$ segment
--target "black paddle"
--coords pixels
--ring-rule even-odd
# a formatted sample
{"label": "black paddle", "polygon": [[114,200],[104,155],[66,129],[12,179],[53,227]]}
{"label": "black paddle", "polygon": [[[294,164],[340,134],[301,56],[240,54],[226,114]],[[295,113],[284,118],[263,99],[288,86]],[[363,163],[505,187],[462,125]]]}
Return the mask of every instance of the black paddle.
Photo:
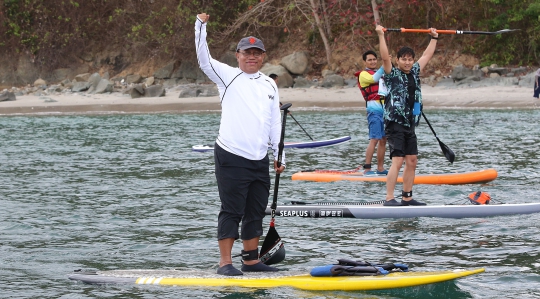
{"label": "black paddle", "polygon": [[[473,31],[451,30],[443,30],[437,29],[436,32],[440,34],[471,34],[490,35],[494,35],[506,33],[521,30],[519,29],[505,29],[497,31],[492,32],[482,31]],[[417,29],[395,28],[384,28],[383,31],[395,32],[408,33],[430,33],[430,29]]]}
{"label": "black paddle", "polygon": [[[291,116],[296,123],[296,125],[297,123],[300,127],[313,142],[314,140],[307,132],[300,124],[290,112],[288,114]],[[280,101],[280,105],[282,105],[281,103]]]}
{"label": "black paddle", "polygon": [[453,163],[455,159],[455,155],[453,151],[447,146],[442,142],[440,140],[437,136],[435,132],[430,123],[423,112],[422,111],[422,115],[438,142],[441,148],[441,149],[445,156],[447,160],[451,163]]}
{"label": "black paddle", "polygon": [[[285,250],[284,245],[275,227],[275,211],[277,207],[277,199],[279,184],[280,174],[276,173],[274,189],[273,200],[271,207],[271,216],[270,227],[261,248],[260,259],[264,264],[269,265],[281,262],[285,257]],[[293,104],[287,103],[280,107],[283,112],[282,126],[280,140],[278,147],[278,153],[277,164],[278,168],[281,167],[282,155],[283,154],[284,142],[285,127],[288,110]]]}

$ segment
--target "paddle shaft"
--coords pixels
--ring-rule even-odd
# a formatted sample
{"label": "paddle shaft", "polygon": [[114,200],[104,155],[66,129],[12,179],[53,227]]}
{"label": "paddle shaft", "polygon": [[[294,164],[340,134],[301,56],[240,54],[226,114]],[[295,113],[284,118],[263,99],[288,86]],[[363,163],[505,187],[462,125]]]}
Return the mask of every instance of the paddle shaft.
{"label": "paddle shaft", "polygon": [[[504,29],[506,30],[495,31],[497,32],[476,31],[472,31],[452,30],[436,30],[437,33],[442,34],[471,34],[490,35],[499,34],[508,32],[515,31],[514,29]],[[384,31],[394,32],[409,33],[430,33],[430,29],[417,29],[395,28],[385,28]]]}
{"label": "paddle shaft", "polygon": [[312,141],[314,141],[314,140],[307,132],[294,117],[291,113],[290,115],[290,111],[289,114],[293,119],[301,128]]}
{"label": "paddle shaft", "polygon": [[424,113],[422,111],[422,116],[423,116],[430,129],[434,135],[438,142],[440,146],[442,151],[445,156],[450,163],[453,163],[455,158],[455,155],[452,150],[441,141],[437,136],[429,121],[426,117]]}
{"label": "paddle shaft", "polygon": [[[300,127],[313,142],[314,140],[307,132],[302,126],[295,118],[292,114],[293,113],[288,112],[288,113],[296,123],[296,125],[297,123]],[[280,105],[282,105],[281,102]]]}
{"label": "paddle shaft", "polygon": [[435,131],[434,130],[431,125],[427,118],[426,118],[424,113],[422,111],[422,116],[423,116],[430,129],[434,135],[437,139],[438,141],[438,138]]}
{"label": "paddle shaft", "polygon": [[[278,153],[277,164],[278,168],[281,167],[281,163],[282,159],[284,144],[284,138],[285,132],[286,120],[288,109],[292,104],[289,103],[282,105],[281,110],[283,110],[282,126],[281,130],[280,141],[278,147]],[[271,214],[271,218],[274,219],[275,217],[275,210],[277,206],[277,199],[279,186],[280,174],[276,173],[274,188],[273,201],[271,207],[272,211]]]}

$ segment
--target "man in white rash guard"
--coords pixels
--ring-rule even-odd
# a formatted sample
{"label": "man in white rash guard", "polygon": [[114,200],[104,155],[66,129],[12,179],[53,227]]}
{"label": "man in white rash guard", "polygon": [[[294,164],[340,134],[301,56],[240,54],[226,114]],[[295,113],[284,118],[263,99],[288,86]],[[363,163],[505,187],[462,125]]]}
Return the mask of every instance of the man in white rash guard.
{"label": "man in white rash guard", "polygon": [[[205,12],[197,15],[195,26],[195,43],[199,67],[217,85],[220,96],[222,111],[220,127],[214,150],[215,172],[221,204],[218,220],[218,230],[217,234],[220,253],[220,261],[217,274],[230,276],[241,275],[246,272],[278,271],[278,269],[266,265],[259,261],[258,252],[259,237],[263,234],[262,222],[268,202],[270,186],[268,143],[272,148],[274,157],[274,168],[277,173],[282,173],[286,165],[277,166],[278,147],[281,131],[281,121],[278,88],[273,80],[259,71],[266,54],[264,45],[260,39],[251,36],[241,39],[237,46],[236,55],[239,67],[235,68],[215,60],[211,57],[206,39],[206,27],[209,17]],[[231,253],[234,241],[240,237],[243,240],[242,261],[241,271],[233,267]],[[240,236],[237,229],[242,221]]]}

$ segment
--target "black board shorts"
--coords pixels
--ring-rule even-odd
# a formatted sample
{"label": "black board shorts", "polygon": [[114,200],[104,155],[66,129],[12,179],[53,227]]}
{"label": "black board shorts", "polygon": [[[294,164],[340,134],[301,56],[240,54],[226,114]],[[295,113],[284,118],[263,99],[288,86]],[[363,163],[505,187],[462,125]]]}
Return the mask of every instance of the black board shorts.
{"label": "black board shorts", "polygon": [[414,126],[408,127],[401,125],[395,122],[388,122],[385,128],[385,132],[387,139],[387,143],[389,147],[390,158],[395,157],[404,157],[407,155],[418,155],[417,139]]}
{"label": "black board shorts", "polygon": [[216,143],[214,147],[215,171],[221,203],[221,206],[218,218],[218,230],[217,234],[218,240],[229,238],[239,239],[238,229],[240,221],[242,222],[240,239],[244,240],[248,240],[259,237],[263,234],[262,222],[268,202],[270,186],[269,161],[268,154],[262,160],[250,160],[231,153],[223,149]]}

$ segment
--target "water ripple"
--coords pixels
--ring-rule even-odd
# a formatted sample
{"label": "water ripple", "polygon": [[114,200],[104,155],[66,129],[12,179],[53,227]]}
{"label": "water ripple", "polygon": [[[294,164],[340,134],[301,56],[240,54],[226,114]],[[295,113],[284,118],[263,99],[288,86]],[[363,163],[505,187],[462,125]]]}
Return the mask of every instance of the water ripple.
{"label": "water ripple", "polygon": [[[99,287],[72,283],[65,275],[74,269],[185,268],[214,269],[217,260],[216,221],[219,205],[212,154],[192,152],[191,145],[213,143],[219,126],[219,113],[187,113],[182,114],[16,117],[0,117],[1,146],[0,217],[0,275],[9,279],[2,289],[2,296],[24,298],[47,297],[76,297],[177,298],[179,294],[187,298],[215,297],[244,298],[458,298],[484,297],[531,298],[540,296],[540,238],[538,234],[540,214],[479,219],[444,219],[428,218],[401,220],[302,219],[276,218],[277,229],[286,243],[287,258],[282,265],[283,269],[308,271],[311,267],[334,262],[339,258],[405,262],[416,271],[463,268],[486,267],[486,273],[457,281],[421,287],[364,293],[324,292],[306,292],[283,288],[267,290],[173,288],[149,286],[111,286]],[[539,163],[537,146],[540,130],[530,121],[539,118],[539,112],[528,110],[425,111],[439,138],[457,153],[453,166],[446,161],[432,132],[424,123],[417,130],[420,151],[418,173],[461,172],[489,168],[496,168],[500,175],[494,182],[482,185],[440,186],[414,186],[415,196],[431,204],[449,203],[463,200],[469,193],[479,190],[488,191],[495,200],[511,203],[534,202],[538,200]],[[362,164],[367,142],[367,125],[363,111],[296,111],[295,117],[315,140],[351,135],[351,142],[333,147],[287,151],[288,167],[280,183],[279,200],[328,201],[380,200],[384,197],[385,185],[348,182],[323,183],[290,181],[291,174],[304,169],[353,169]],[[288,122],[286,140],[307,140],[305,133],[293,122]],[[240,252],[241,244],[235,243],[233,251]]]}

